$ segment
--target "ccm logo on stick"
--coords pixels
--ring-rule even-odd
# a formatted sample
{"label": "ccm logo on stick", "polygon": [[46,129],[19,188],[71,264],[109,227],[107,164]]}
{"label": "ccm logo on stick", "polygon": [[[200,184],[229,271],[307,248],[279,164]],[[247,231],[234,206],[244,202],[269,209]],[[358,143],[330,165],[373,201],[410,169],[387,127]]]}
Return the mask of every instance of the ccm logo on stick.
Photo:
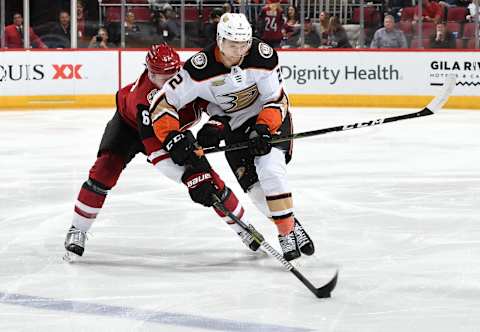
{"label": "ccm logo on stick", "polygon": [[382,123],[383,123],[384,119],[376,119],[378,120],[374,120],[366,122],[361,122],[349,125],[347,125],[343,126],[342,130],[348,130],[358,128],[371,126],[378,125]]}
{"label": "ccm logo on stick", "polygon": [[82,66],[81,64],[71,65],[73,64],[63,64],[59,65],[53,64],[55,65],[52,65],[55,71],[55,73],[53,77],[54,80],[59,79],[63,79],[67,80],[74,79],[82,79],[80,72],[79,72]]}

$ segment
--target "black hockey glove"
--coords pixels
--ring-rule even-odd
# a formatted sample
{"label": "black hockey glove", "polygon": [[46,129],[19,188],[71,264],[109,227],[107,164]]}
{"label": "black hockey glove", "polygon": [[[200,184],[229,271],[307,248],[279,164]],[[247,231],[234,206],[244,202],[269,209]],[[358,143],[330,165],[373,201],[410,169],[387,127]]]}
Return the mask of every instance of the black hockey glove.
{"label": "black hockey glove", "polygon": [[164,142],[164,148],[169,154],[173,162],[178,165],[182,166],[186,164],[190,164],[194,162],[195,158],[198,158],[194,152],[196,148],[195,144],[196,142],[194,137],[192,133],[188,130],[184,132],[173,131],[168,134]]}
{"label": "black hockey glove", "polygon": [[200,146],[205,148],[210,147],[218,147],[221,141],[225,139],[227,134],[230,130],[229,121],[230,118],[225,116],[212,116],[209,120],[199,131],[197,134],[197,140]]}
{"label": "black hockey glove", "polygon": [[213,194],[219,195],[220,189],[215,183],[214,179],[209,167],[188,167],[182,177],[182,181],[188,188],[191,199],[195,202],[207,207],[213,206]]}
{"label": "black hockey glove", "polygon": [[270,142],[271,136],[268,126],[263,124],[255,124],[254,128],[250,134],[250,138],[248,148],[251,153],[256,156],[262,156],[270,153],[272,147]]}

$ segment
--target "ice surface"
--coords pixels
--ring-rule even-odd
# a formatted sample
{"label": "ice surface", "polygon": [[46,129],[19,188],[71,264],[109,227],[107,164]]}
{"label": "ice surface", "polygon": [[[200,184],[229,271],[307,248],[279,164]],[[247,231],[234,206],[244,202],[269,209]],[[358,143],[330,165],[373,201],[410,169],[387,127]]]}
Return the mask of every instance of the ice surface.
{"label": "ice surface", "polygon": [[[432,116],[294,141],[294,158],[288,169],[298,217],[315,240],[317,252],[314,257],[302,258],[296,265],[317,287],[327,281],[336,267],[340,267],[339,283],[331,299],[317,300],[302,284],[270,257],[248,251],[233,232],[209,209],[192,205],[183,186],[168,183],[140,154],[125,170],[93,227],[84,258],[72,264],[62,262],[64,236],[71,222],[73,203],[94,159],[104,126],[113,114],[113,110],[75,111],[0,112],[0,331],[336,331],[479,331],[480,320],[480,112],[448,110]],[[338,109],[297,109],[293,111],[296,132],[405,113],[412,110]],[[260,214],[241,192],[221,154],[211,157],[213,165],[244,202],[249,220],[278,248],[274,226]]]}

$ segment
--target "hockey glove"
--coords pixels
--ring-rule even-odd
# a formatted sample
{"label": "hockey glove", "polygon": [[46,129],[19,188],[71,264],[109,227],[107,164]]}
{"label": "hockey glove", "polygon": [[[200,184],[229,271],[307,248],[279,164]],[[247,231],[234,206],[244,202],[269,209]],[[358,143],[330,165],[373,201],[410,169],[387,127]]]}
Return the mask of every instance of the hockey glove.
{"label": "hockey glove", "polygon": [[194,159],[198,158],[194,152],[196,148],[195,144],[196,142],[194,137],[192,133],[188,130],[184,132],[174,131],[170,132],[165,139],[164,144],[164,148],[169,154],[173,162],[178,165],[183,166],[187,164],[193,163]]}
{"label": "hockey glove", "polygon": [[191,199],[195,202],[207,207],[213,206],[213,194],[219,194],[220,188],[215,184],[213,176],[209,169],[203,168],[192,167],[188,167],[182,177],[182,181],[188,188]]}
{"label": "hockey glove", "polygon": [[223,116],[212,116],[209,120],[199,131],[197,134],[197,140],[200,146],[205,148],[210,147],[218,147],[221,141],[225,139],[227,134],[231,130],[228,122],[230,118]]}
{"label": "hockey glove", "polygon": [[256,156],[262,156],[270,153],[272,147],[270,142],[271,136],[268,126],[263,124],[256,124],[253,130],[250,134],[250,138],[248,148],[251,153]]}

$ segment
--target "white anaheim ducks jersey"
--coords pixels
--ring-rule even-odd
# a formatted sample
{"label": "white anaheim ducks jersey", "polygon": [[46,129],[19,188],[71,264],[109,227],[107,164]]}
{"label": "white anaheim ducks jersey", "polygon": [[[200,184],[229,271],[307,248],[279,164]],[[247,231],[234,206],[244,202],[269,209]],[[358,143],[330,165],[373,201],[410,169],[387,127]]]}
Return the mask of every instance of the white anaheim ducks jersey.
{"label": "white anaheim ducks jersey", "polygon": [[227,68],[217,60],[216,52],[219,52],[215,44],[197,53],[188,60],[178,74],[169,80],[157,94],[152,105],[152,120],[154,121],[167,114],[174,116],[177,110],[198,97],[209,102],[207,110],[210,116],[217,115],[229,116],[231,129],[236,129],[248,119],[257,115],[265,107],[280,108],[283,120],[288,109],[288,101],[284,92],[282,78],[278,63],[278,56],[275,50],[265,43],[254,38],[249,52],[238,66]]}

